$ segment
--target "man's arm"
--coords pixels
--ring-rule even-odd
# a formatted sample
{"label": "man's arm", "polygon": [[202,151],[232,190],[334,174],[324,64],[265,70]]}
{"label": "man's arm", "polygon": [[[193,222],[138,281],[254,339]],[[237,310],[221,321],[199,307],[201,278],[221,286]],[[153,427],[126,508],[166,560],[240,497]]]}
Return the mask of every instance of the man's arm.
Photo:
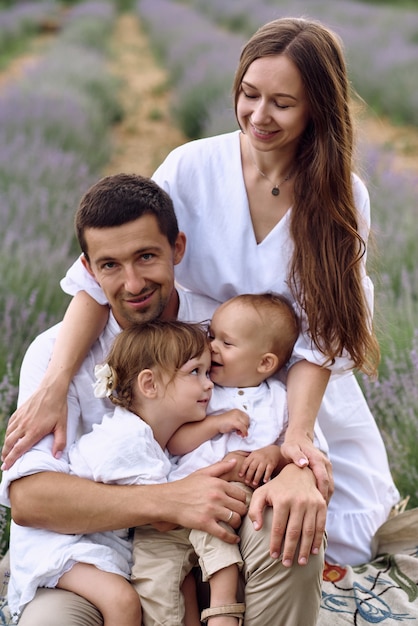
{"label": "man's arm", "polygon": [[[107,306],[100,305],[82,290],[71,301],[63,320],[51,351],[49,363],[43,365],[45,372],[42,379],[40,371],[37,375],[40,385],[36,387],[26,380],[27,376],[21,377],[21,386],[19,407],[9,419],[2,451],[3,470],[9,469],[18,458],[49,433],[54,433],[53,456],[59,456],[64,449],[66,441],[67,409],[67,393],[72,379],[81,365],[88,350],[97,338],[108,319],[109,310]],[[31,389],[31,395],[27,393],[27,388]],[[81,326],[79,320],[83,320]],[[22,397],[26,398],[23,403]]]}
{"label": "man's arm", "polygon": [[10,496],[13,520],[19,525],[43,528],[63,533],[91,533],[164,521],[190,528],[203,530],[230,543],[238,540],[217,523],[229,519],[231,511],[237,514],[234,521],[237,525],[246,512],[245,495],[241,489],[217,478],[231,468],[231,463],[225,461],[199,471],[184,479],[170,483],[154,485],[134,485],[130,486],[108,485],[57,472],[43,472],[18,479],[10,485]]}

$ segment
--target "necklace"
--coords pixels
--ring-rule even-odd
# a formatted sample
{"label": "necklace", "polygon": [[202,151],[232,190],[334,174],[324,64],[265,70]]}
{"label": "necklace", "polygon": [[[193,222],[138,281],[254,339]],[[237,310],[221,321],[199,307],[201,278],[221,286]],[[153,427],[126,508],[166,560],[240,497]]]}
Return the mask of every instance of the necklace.
{"label": "necklace", "polygon": [[249,150],[250,157],[256,169],[260,175],[273,185],[271,192],[272,195],[278,197],[280,194],[280,186],[292,178],[293,172],[290,172],[283,180],[278,183],[274,183],[266,174],[259,169],[254,158],[251,150]]}

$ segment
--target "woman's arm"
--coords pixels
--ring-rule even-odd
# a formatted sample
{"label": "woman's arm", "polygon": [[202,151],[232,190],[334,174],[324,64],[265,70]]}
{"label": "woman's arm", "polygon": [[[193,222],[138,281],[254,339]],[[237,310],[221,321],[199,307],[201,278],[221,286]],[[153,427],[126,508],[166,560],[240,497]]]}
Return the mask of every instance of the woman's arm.
{"label": "woman's arm", "polygon": [[283,455],[290,461],[301,467],[309,465],[316,478],[318,488],[327,502],[333,493],[333,482],[330,462],[321,451],[316,448],[313,443],[314,437],[314,425],[330,375],[330,371],[305,360],[301,360],[294,364],[289,370],[287,378],[287,393],[289,417],[289,422],[281,450]]}
{"label": "woman's arm", "polygon": [[107,305],[100,305],[84,291],[80,291],[71,301],[63,320],[48,367],[39,387],[13,414],[9,420],[2,452],[3,469],[9,469],[17,459],[47,434],[54,432],[53,455],[59,457],[66,443],[67,393],[72,379],[78,370],[90,348],[102,331],[108,318],[109,309]]}

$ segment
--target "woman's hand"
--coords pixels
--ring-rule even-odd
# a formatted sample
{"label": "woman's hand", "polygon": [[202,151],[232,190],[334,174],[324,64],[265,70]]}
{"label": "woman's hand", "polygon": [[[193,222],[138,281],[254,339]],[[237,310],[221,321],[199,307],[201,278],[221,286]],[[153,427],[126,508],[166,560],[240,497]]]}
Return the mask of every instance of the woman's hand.
{"label": "woman's hand", "polygon": [[282,452],[286,459],[301,468],[309,465],[315,476],[318,489],[328,503],[334,489],[331,464],[324,454],[314,446],[313,441],[316,421],[324,393],[330,377],[330,371],[315,364],[302,360],[294,364],[287,373],[287,393],[289,417],[289,421],[282,447]]}
{"label": "woman's hand", "polygon": [[302,468],[309,465],[315,477],[317,487],[327,503],[328,503],[334,491],[334,483],[331,463],[327,456],[320,450],[316,447],[308,436],[302,437],[289,437],[286,435],[285,440],[281,446],[281,450],[284,460],[289,463],[293,463]]}
{"label": "woman's hand", "polygon": [[13,413],[8,422],[2,453],[2,470],[9,469],[15,461],[45,436],[54,433],[53,454],[58,459],[66,445],[67,419],[67,388],[63,389],[63,394],[59,393],[56,387],[52,388],[47,385],[41,387],[24,403]]}
{"label": "woman's hand", "polygon": [[266,506],[273,506],[273,521],[270,542],[270,553],[273,558],[279,558],[282,551],[282,562],[285,567],[291,567],[299,544],[297,559],[300,565],[307,564],[310,554],[317,554],[322,544],[325,527],[327,507],[326,501],[316,487],[314,475],[308,467],[301,469],[292,463],[285,466],[277,477],[255,490],[251,501],[248,514],[253,523],[255,530],[261,529],[263,525],[263,512]]}

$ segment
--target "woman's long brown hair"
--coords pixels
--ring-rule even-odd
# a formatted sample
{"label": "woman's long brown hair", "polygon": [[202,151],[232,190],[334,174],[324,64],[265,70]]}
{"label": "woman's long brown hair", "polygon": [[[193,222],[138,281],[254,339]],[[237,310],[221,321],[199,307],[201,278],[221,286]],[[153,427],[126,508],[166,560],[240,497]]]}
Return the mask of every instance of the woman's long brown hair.
{"label": "woman's long brown hair", "polygon": [[380,353],[372,325],[372,317],[362,287],[362,261],[366,246],[358,230],[358,215],[353,196],[353,127],[350,110],[350,89],[342,47],[337,36],[318,22],[296,18],[283,18],[266,24],[257,31],[243,49],[234,82],[235,107],[241,90],[242,79],[253,61],[261,57],[285,54],[297,67],[301,75],[310,109],[310,121],[300,143],[296,157],[297,170],[294,185],[295,194],[290,223],[290,231],[294,244],[288,279],[291,290],[307,317],[310,336],[315,346],[327,356],[329,365],[347,350],[356,368],[372,375],[376,374]]}

